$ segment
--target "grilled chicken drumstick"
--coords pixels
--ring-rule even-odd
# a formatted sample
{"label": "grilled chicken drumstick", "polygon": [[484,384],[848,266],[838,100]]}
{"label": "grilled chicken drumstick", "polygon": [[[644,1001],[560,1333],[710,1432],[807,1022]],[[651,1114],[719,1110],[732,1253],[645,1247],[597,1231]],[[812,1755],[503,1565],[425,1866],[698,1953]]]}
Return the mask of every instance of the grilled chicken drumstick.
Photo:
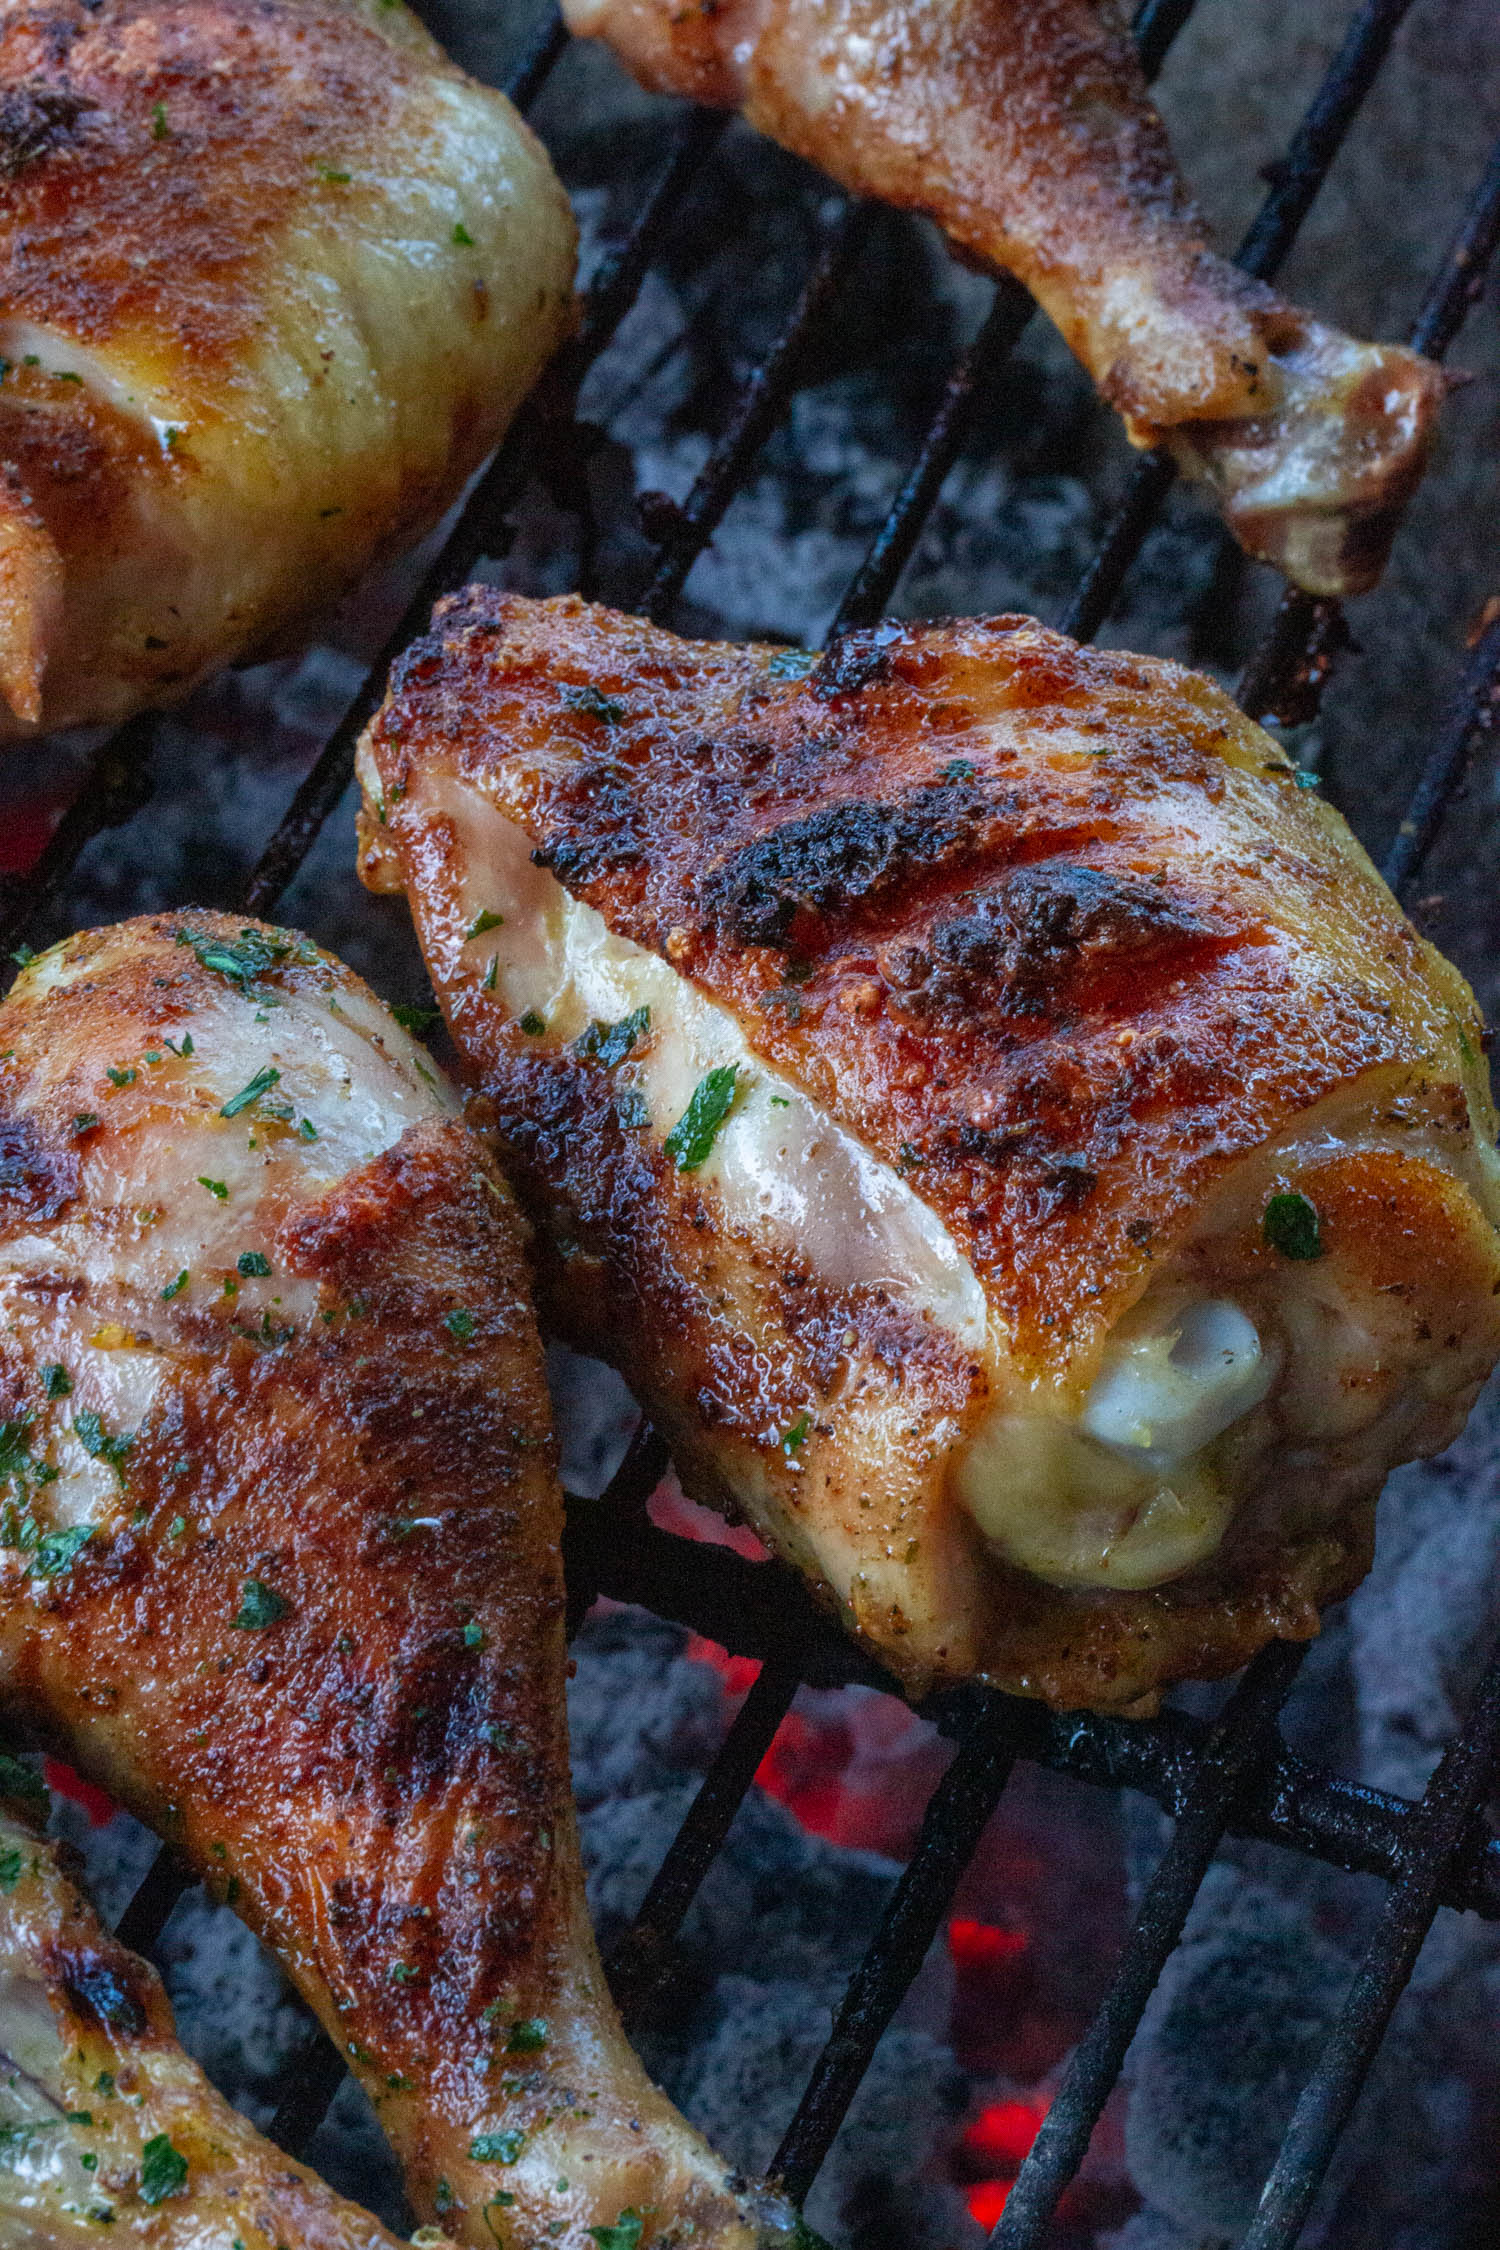
{"label": "grilled chicken drumstick", "polygon": [[112,1939],[64,1872],[56,1849],[8,1814],[0,1813],[0,2242],[79,2250],[112,2225],[111,2242],[149,2242],[155,2250],[193,2250],[237,2240],[244,2250],[398,2250],[399,2239],[261,2136],[222,2099],[176,2042],[169,2003],[153,1968]]}
{"label": "grilled chicken drumstick", "polygon": [[381,552],[408,542],[437,518],[500,435],[572,317],[573,219],[544,153],[506,101],[456,70],[398,0],[0,0],[0,740],[78,721],[111,721],[182,695],[212,669],[263,650],[341,592]]}
{"label": "grilled chicken drumstick", "polygon": [[755,126],[858,192],[931,215],[964,253],[1020,279],[1036,297],[1140,446],[1168,445],[1183,470],[1211,485],[1240,544],[1319,596],[1358,593],[1377,582],[1404,504],[1421,474],[1445,380],[1434,366],[1404,348],[1358,343],[1308,316],[1219,257],[1181,180],[1116,0],[736,0],[685,8],[673,0],[563,0],[572,30],[606,39],[647,86],[742,110]]}
{"label": "grilled chicken drumstick", "polygon": [[812,656],[691,642],[572,598],[534,603],[471,587],[406,656],[361,749],[365,878],[408,897],[435,984],[543,1243],[543,1310],[582,1347],[615,1361],[667,1433],[689,1491],[739,1508],[913,1687],[971,1672],[1060,1704],[1131,1705],[1180,1675],[1232,1668],[1270,1636],[1301,1636],[1367,1566],[1374,1496],[1390,1465],[1448,1442],[1500,1350],[1500,1184],[1478,1018],[1463,979],[1414,933],[1340,820],[1216,687],[1171,664],[1079,647],[1023,618],[857,632]]}
{"label": "grilled chicken drumstick", "polygon": [[183,913],[73,938],[35,960],[0,1009],[0,1408],[5,1436],[0,1695],[176,1846],[272,1947],[361,2077],[403,2162],[414,2205],[470,2245],[598,2250],[589,2230],[640,2213],[639,2243],[754,2250],[786,2240],[790,2215],[744,2190],[649,2084],[618,2030],[585,1911],[566,1756],[559,1491],[513,1204],[421,1053],[357,978],[288,932]]}

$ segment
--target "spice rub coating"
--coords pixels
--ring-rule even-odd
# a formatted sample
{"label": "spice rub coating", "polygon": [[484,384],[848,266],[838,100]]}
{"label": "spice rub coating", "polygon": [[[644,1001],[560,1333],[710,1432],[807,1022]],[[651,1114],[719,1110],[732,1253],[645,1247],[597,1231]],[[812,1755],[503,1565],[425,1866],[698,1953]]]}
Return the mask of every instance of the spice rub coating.
{"label": "spice rub coating", "polygon": [[731,108],[854,191],[932,216],[963,254],[1018,277],[1033,293],[1140,445],[1171,444],[1182,468],[1211,484],[1240,543],[1316,594],[1356,593],[1378,580],[1401,510],[1421,474],[1445,380],[1436,368],[1402,347],[1359,344],[1318,322],[1219,257],[1180,177],[1120,8],[1111,0],[834,0],[734,0],[708,8],[676,6],[675,0],[565,0],[573,30],[608,40],[644,84]]}
{"label": "spice rub coating", "polygon": [[571,318],[573,220],[544,153],[506,101],[460,73],[396,0],[3,0],[0,29],[0,737],[125,714],[181,695],[213,667],[262,650],[336,597],[376,556],[416,536],[440,514],[499,436]]}
{"label": "spice rub coating", "polygon": [[[1166,663],[1078,647],[1024,618],[876,627],[814,653],[694,643],[569,597],[536,603],[476,587],[448,602],[402,663],[361,750],[365,879],[408,895],[439,996],[538,1232],[544,1312],[578,1342],[618,1363],[662,1422],[699,1497],[741,1508],[912,1685],[975,1671],[1058,1702],[1131,1704],[1182,1673],[1230,1668],[1273,1634],[1304,1634],[1367,1566],[1373,1496],[1390,1461],[1447,1442],[1500,1347],[1492,1110],[1473,997],[1412,928],[1347,831],[1269,739],[1208,682]],[[988,1547],[958,1497],[989,1417],[1037,1418],[1026,1442],[1062,1443],[1138,1322],[1170,1287],[1172,1302],[1232,1300],[1259,1324],[1266,1375],[1190,1548],[1124,1572],[1136,1500],[1084,1570],[1067,1553],[1069,1510],[1045,1561],[1012,1516]],[[1322,1218],[1313,1263],[1281,1249],[1267,1212],[1278,1195]]]}
{"label": "spice rub coating", "polygon": [[0,1697],[163,1835],[277,1954],[359,2076],[402,2160],[414,2205],[459,2241],[493,2245],[496,2219],[579,2250],[626,2209],[655,2209],[642,2245],[692,2240],[754,2250],[779,2232],[649,2083],[623,2040],[601,1976],[584,1902],[566,1759],[559,1492],[518,1222],[508,1193],[422,1052],[358,980],[295,933],[188,912],[70,939],[30,965],[0,1012],[0,1406],[7,1438],[0,1564],[6,1583]]}

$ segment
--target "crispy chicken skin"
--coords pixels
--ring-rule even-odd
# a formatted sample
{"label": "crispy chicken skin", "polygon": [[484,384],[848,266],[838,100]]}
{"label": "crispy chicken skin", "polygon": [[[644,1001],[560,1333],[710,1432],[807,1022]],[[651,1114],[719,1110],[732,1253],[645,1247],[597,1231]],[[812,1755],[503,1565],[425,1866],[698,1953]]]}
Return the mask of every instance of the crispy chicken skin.
{"label": "crispy chicken skin", "polygon": [[237,2239],[245,2250],[397,2250],[398,2238],[263,2138],[220,2097],[176,2041],[169,2003],[153,1968],[112,1939],[61,1866],[59,1850],[10,1815],[0,1812],[0,2188],[0,2243],[8,2250],[45,2243],[61,2250],[99,2242],[101,2226],[113,2226],[112,2241],[149,2242],[157,2250],[196,2250]]}
{"label": "crispy chicken skin", "polygon": [[1495,1122],[1473,1000],[1460,976],[1415,934],[1336,814],[1301,787],[1284,754],[1210,683],[1167,663],[1081,648],[1024,618],[872,629],[822,653],[694,643],[572,598],[535,603],[471,587],[405,657],[361,748],[365,880],[407,894],[439,996],[540,1238],[543,1312],[579,1345],[616,1362],[669,1435],[689,1490],[742,1511],[912,1687],[971,1673],[1063,1705],[1141,1706],[1167,1679],[1233,1668],[1270,1636],[1302,1636],[1367,1567],[1374,1497],[1389,1465],[1449,1441],[1500,1349]]}
{"label": "crispy chicken skin", "polygon": [[0,1010],[0,1382],[6,1439],[0,1698],[169,1840],[272,1948],[353,2064],[403,2162],[414,2206],[464,2244],[596,2250],[588,2229],[642,2212],[641,2245],[756,2250],[786,2240],[790,2214],[736,2182],[650,2085],[623,2039],[603,1983],[584,1903],[567,1765],[559,1494],[518,1226],[508,1193],[419,1050],[356,978],[292,934],[184,913],[78,936],[35,960]]}
{"label": "crispy chicken skin", "polygon": [[1180,178],[1115,0],[720,0],[699,7],[670,0],[563,0],[573,31],[605,38],[646,85],[743,111],[753,124],[857,192],[929,214],[966,255],[1016,276],[1032,291],[1140,446],[1169,445],[1183,470],[1211,484],[1241,545],[1317,595],[1356,594],[1378,580],[1402,509],[1422,471],[1445,380],[1434,366],[1401,347],[1360,344],[1314,320],[1218,257]]}
{"label": "crispy chicken skin", "polygon": [[398,0],[0,0],[0,740],[79,721],[112,721],[183,695],[210,670],[284,642],[305,615],[335,599],[378,554],[409,542],[437,518],[499,436],[571,319],[574,223],[544,153],[506,101],[456,70]]}

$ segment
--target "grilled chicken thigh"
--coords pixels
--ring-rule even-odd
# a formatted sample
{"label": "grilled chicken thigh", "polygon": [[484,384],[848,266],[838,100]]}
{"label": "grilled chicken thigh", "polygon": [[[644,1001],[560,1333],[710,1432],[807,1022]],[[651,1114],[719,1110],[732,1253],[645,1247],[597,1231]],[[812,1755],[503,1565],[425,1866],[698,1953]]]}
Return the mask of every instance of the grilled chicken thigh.
{"label": "grilled chicken thigh", "polygon": [[57,1850],[15,1819],[0,1812],[0,2243],[13,2250],[22,2245],[98,2245],[101,2226],[113,2226],[112,2241],[149,2242],[159,2250],[198,2250],[235,2240],[246,2250],[397,2250],[398,2239],[263,2138],[219,2096],[175,2040],[170,2008],[154,1969],[113,1940],[63,1871]]}
{"label": "grilled chicken thigh", "polygon": [[665,1429],[690,1492],[740,1509],[912,1687],[972,1672],[1061,1704],[1138,1705],[1173,1677],[1234,1667],[1269,1636],[1301,1636],[1367,1566],[1374,1496],[1389,1466],[1449,1440],[1500,1350],[1500,1184],[1478,1018],[1462,978],[1413,932],[1341,821],[1216,687],[1170,664],[1081,648],[1023,618],[856,632],[822,654],[692,643],[573,598],[535,603],[472,587],[407,655],[361,749],[365,879],[408,896],[437,990],[542,1240],[543,1311],[581,1346],[615,1362]]}
{"label": "grilled chicken thigh", "polygon": [[439,515],[498,438],[570,320],[574,230],[567,202],[539,146],[505,100],[453,68],[399,0],[0,0],[0,739],[81,721],[113,720],[184,694],[211,669],[264,650],[341,591],[381,552],[411,540]]}
{"label": "grilled chicken thigh", "polygon": [[784,2240],[790,2215],[743,2190],[649,2084],[623,2040],[604,1986],[584,1905],[566,1754],[559,1502],[541,1367],[511,1200],[420,1051],[352,975],[288,932],[185,913],[70,939],[28,966],[0,1013],[0,1370],[5,1439],[0,1696],[171,1842],[276,1952],[359,2074],[404,2164],[413,2203],[463,2243],[597,2250],[589,2231],[643,2213],[640,2241],[750,2250]]}
{"label": "grilled chicken thigh", "polygon": [[1168,445],[1183,470],[1211,485],[1240,544],[1316,595],[1355,594],[1378,580],[1403,506],[1421,473],[1445,379],[1411,351],[1356,342],[1315,320],[1219,258],[1181,181],[1116,0],[735,0],[685,8],[673,0],[563,0],[573,30],[606,39],[647,86],[742,110],[757,127],[857,192],[929,214],[965,254],[1014,275],[1032,291],[1140,446]]}

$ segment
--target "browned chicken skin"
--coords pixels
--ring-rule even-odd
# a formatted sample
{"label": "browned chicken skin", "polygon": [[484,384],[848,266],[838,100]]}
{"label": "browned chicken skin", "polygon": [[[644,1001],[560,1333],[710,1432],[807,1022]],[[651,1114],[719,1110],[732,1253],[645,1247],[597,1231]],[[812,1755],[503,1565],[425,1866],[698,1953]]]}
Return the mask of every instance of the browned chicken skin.
{"label": "browned chicken skin", "polygon": [[1013,274],[1031,290],[1140,445],[1169,444],[1182,468],[1212,485],[1239,542],[1317,595],[1355,594],[1378,580],[1402,509],[1422,470],[1445,380],[1435,367],[1401,347],[1358,344],[1314,320],[1218,257],[1179,176],[1120,9],[1110,0],[730,0],[686,8],[673,0],[564,0],[572,29],[607,39],[646,85],[743,111],[760,130],[827,170],[847,188],[931,215],[965,254]]}
{"label": "browned chicken skin", "polygon": [[176,2041],[169,2002],[154,1969],[111,1937],[65,1872],[62,1852],[18,1819],[0,1811],[0,2246],[43,2245],[62,2250],[97,2243],[105,2225],[114,2243],[150,2243],[154,2250],[196,2250],[237,2241],[244,2250],[398,2250],[399,2239],[261,2136],[220,2097]]}
{"label": "browned chicken skin", "polygon": [[600,1971],[584,1903],[566,1755],[559,1491],[514,1207],[479,1144],[413,1043],[359,981],[293,934],[183,913],[83,935],[36,959],[0,1011],[0,1410],[6,1426],[0,1696],[170,1841],[276,1952],[372,2096],[420,2212],[465,2244],[597,2250],[589,2230],[639,2213],[641,2249],[770,2250],[793,2226],[785,2206],[736,2182],[647,2080],[621,2035]]}
{"label": "browned chicken skin", "polygon": [[366,880],[407,894],[436,988],[539,1233],[544,1312],[580,1345],[616,1362],[662,1424],[696,1496],[740,1508],[913,1687],[972,1672],[1062,1704],[1132,1705],[1183,1674],[1231,1669],[1271,1635],[1301,1636],[1367,1566],[1375,1493],[1391,1464],[1449,1441],[1500,1350],[1500,1202],[1492,1107],[1472,994],[1407,922],[1340,820],[1217,688],[1171,664],[1081,648],[1023,618],[873,629],[811,654],[691,642],[573,598],[535,603],[473,587],[406,656],[361,751]]}

